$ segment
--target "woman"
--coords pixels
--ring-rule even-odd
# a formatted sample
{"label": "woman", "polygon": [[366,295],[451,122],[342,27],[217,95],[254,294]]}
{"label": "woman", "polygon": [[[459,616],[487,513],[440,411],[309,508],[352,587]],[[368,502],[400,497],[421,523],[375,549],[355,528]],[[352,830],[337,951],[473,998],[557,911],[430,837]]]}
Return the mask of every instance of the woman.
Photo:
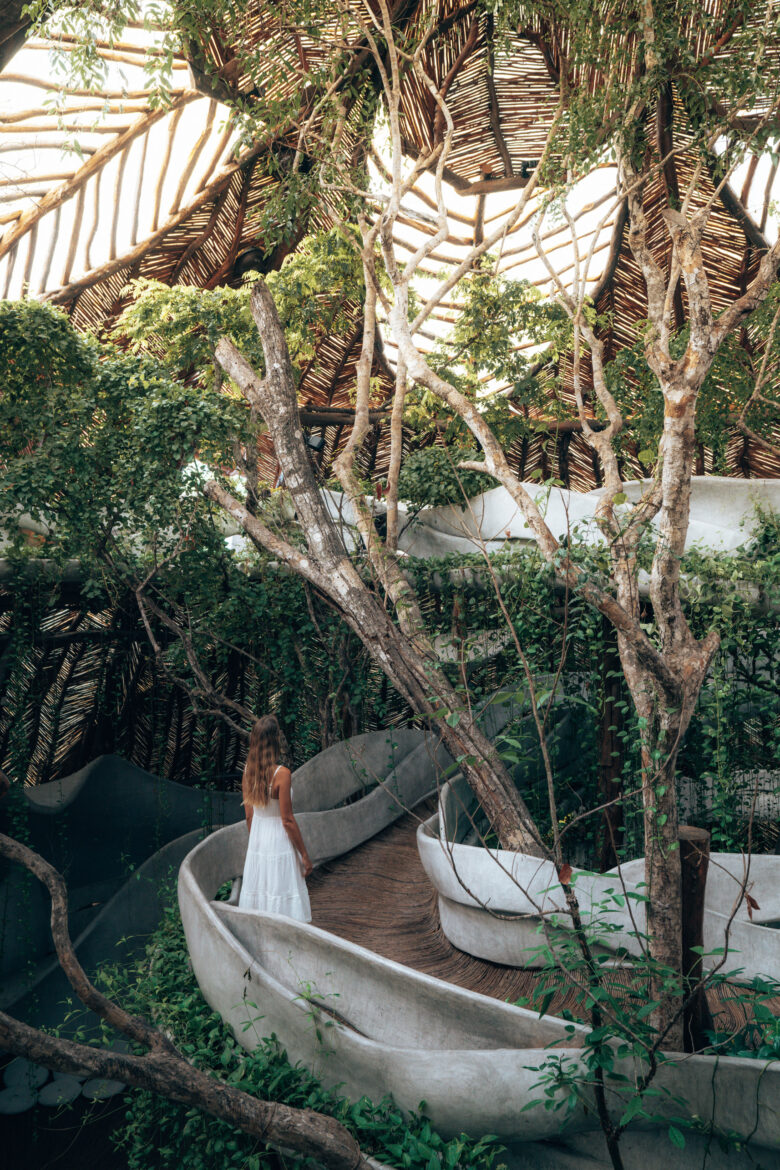
{"label": "woman", "polygon": [[305,879],[312,871],[312,865],[292,810],[290,769],[278,764],[280,751],[278,722],[274,716],[264,716],[255,723],[250,736],[249,748],[242,781],[243,800],[249,832],[249,839],[238,905],[241,909],[279,913],[306,922],[311,921],[311,910]]}

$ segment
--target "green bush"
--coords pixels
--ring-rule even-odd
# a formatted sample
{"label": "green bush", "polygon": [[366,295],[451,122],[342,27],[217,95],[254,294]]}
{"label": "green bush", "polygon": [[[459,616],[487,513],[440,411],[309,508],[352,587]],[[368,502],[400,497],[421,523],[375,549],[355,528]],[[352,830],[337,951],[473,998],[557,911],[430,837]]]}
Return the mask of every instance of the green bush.
{"label": "green bush", "polygon": [[466,500],[496,486],[495,480],[488,474],[458,468],[458,462],[479,459],[474,450],[454,450],[450,447],[432,446],[412,452],[405,458],[399,477],[399,497],[417,507],[453,504],[465,504]]}
{"label": "green bush", "polygon": [[[492,1136],[473,1140],[465,1135],[447,1141],[433,1129],[421,1103],[419,1113],[405,1117],[389,1096],[376,1103],[364,1097],[355,1102],[327,1089],[303,1066],[291,1064],[278,1038],[270,1037],[250,1054],[238,1045],[227,1025],[205,1005],[192,972],[178,908],[172,903],[148,945],[145,958],[129,969],[104,968],[99,980],[104,990],[132,1013],[142,1015],[166,1033],[194,1066],[252,1095],[303,1109],[313,1109],[335,1118],[353,1134],[364,1150],[390,1166],[415,1170],[503,1170],[496,1160],[503,1149]],[[124,1121],[115,1132],[115,1139],[127,1156],[128,1170],[260,1170],[273,1165],[263,1144],[226,1123],[143,1090],[131,1090]],[[284,1155],[288,1170],[306,1165],[306,1160]]]}

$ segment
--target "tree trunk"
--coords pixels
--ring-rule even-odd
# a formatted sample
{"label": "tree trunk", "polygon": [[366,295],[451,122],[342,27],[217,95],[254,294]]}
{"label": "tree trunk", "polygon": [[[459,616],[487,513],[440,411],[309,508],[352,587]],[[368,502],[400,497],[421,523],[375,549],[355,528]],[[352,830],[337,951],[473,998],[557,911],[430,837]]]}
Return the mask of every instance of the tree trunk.
{"label": "tree trunk", "polygon": [[609,805],[604,810],[599,865],[600,871],[605,872],[619,863],[618,848],[621,840],[620,833],[623,825],[622,782],[622,746],[620,734],[623,724],[621,709],[621,687],[618,675],[620,668],[620,658],[614,647],[612,626],[603,618],[602,625],[605,641],[605,652],[602,664],[603,706],[600,734],[599,757],[599,789],[602,802]]}
{"label": "tree trunk", "polygon": [[0,833],[0,856],[23,865],[46,886],[52,899],[51,924],[52,936],[61,968],[81,1002],[128,1039],[148,1050],[140,1056],[54,1037],[0,1012],[0,1048],[50,1069],[70,1073],[86,1067],[93,1075],[121,1081],[152,1091],[168,1099],[201,1110],[259,1139],[310,1157],[331,1170],[385,1170],[363,1154],[354,1138],[337,1120],[310,1109],[297,1108],[257,1098],[198,1069],[179,1052],[168,1037],[137,1016],[131,1016],[95,988],[81,967],[69,936],[67,890],[62,876],[37,854],[19,842]]}
{"label": "tree trunk", "polygon": [[[307,555],[283,540],[214,481],[207,485],[206,494],[230,513],[257,546],[281,558],[326,596],[362,641],[371,656],[407,702],[434,727],[480,801],[503,847],[544,857],[545,850],[529,812],[493,745],[479,728],[470,709],[445,676],[427,636],[412,624],[408,633],[395,625],[376,593],[369,589],[347,554],[316,481],[299,422],[296,385],[285,338],[271,294],[261,280],[252,293],[252,311],[264,348],[266,375],[262,380],[231,343],[223,338],[217,346],[216,357],[266,423],[308,546]],[[409,585],[410,600],[416,608],[416,599]]]}
{"label": "tree trunk", "polygon": [[650,740],[643,789],[645,864],[646,924],[653,969],[651,976],[651,997],[660,1004],[653,1016],[655,1026],[665,1035],[664,1046],[680,1052],[683,1046],[682,1017],[675,1019],[680,1002],[664,988],[665,981],[681,971],[682,957],[681,869],[678,841],[678,817],[675,780],[677,749],[669,750],[674,722],[673,713],[663,711],[658,732]]}

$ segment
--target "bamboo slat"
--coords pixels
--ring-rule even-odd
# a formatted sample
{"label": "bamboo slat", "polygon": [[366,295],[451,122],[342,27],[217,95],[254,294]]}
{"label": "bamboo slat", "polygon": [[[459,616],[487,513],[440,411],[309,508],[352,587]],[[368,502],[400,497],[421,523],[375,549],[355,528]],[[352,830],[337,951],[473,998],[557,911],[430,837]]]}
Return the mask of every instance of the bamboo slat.
{"label": "bamboo slat", "polygon": [[[232,282],[235,258],[248,243],[262,248],[259,225],[263,208],[278,188],[279,178],[262,160],[263,151],[283,151],[295,144],[281,130],[214,176],[235,130],[229,121],[217,135],[217,103],[213,100],[179,175],[169,176],[185,103],[201,95],[181,88],[175,92],[161,164],[149,172],[151,120],[141,127],[149,90],[107,91],[112,111],[142,114],[129,128],[101,127],[114,138],[98,151],[88,146],[85,164],[58,188],[42,195],[39,207],[12,211],[0,248],[6,252],[5,288],[21,262],[17,245],[42,218],[79,192],[62,286],[51,299],[68,306],[77,325],[95,327],[115,317],[123,305],[123,287],[131,274],[209,287]],[[460,196],[472,199],[470,216],[460,209],[450,218],[466,227],[431,257],[422,275],[437,275],[433,266],[459,263],[459,251],[490,228],[514,191],[522,187],[541,152],[557,103],[560,72],[567,49],[565,38],[552,36],[540,11],[508,39],[495,43],[491,18],[471,0],[435,0],[437,20],[421,57],[425,68],[445,95],[456,127],[445,177]],[[259,89],[270,105],[296,93],[315,71],[327,65],[328,42],[337,20],[313,34],[281,24],[259,0],[246,9],[239,24],[229,15],[209,43],[210,62],[248,102]],[[776,179],[773,171],[763,192],[762,222],[754,224],[744,209],[758,168],[752,159],[740,195],[725,190],[708,223],[703,249],[716,313],[741,290],[754,271]],[[625,208],[614,208],[595,243],[597,258],[589,287],[606,321],[607,358],[635,342],[637,327],[646,314],[642,280],[625,239]],[[510,459],[525,476],[537,468],[558,469],[571,486],[586,489],[599,483],[598,464],[576,425],[571,366],[564,360],[553,393],[570,414],[556,436],[532,435],[512,447]],[[351,334],[317,339],[316,354],[301,382],[301,404],[313,414],[326,407],[350,409],[358,350]],[[441,134],[442,118],[430,94],[411,69],[404,79],[400,115],[408,157],[426,155]],[[683,149],[644,191],[651,247],[660,261],[668,255],[669,236],[659,212],[672,186],[684,192],[696,165]],[[31,99],[0,126],[0,151],[41,149],[30,133],[49,113]],[[107,262],[94,256],[100,199],[98,176],[113,155],[120,154]],[[396,244],[403,253],[417,248],[413,233],[433,232],[433,222],[414,216],[418,208],[436,209],[424,177],[408,192]],[[780,465],[767,450],[741,436],[727,446],[728,467],[735,474],[780,475]],[[129,170],[130,134],[143,136],[133,198],[132,228],[128,250],[118,255],[118,209]],[[527,231],[536,204],[501,248],[500,271],[515,277],[537,262]],[[397,0],[394,17],[413,34],[426,26],[434,0]],[[88,182],[94,186],[94,213],[86,242],[87,272],[71,284]],[[386,428],[379,419],[361,459],[379,477],[388,457]],[[543,236],[551,259],[560,259],[562,278],[570,279],[573,267],[566,256],[565,225],[551,224]],[[368,60],[361,31],[355,23],[344,30],[350,79]],[[321,465],[325,469],[350,435],[349,421],[325,427],[326,446]],[[68,120],[91,109],[90,92],[58,86],[67,103],[62,116]],[[604,195],[578,211],[580,246],[587,248],[595,230],[590,216],[612,196]],[[697,52],[723,54],[730,48],[699,27],[688,30]],[[234,44],[260,49],[252,75],[236,73]],[[459,307],[452,300],[432,319],[424,345],[454,319]],[[129,42],[100,49],[140,64],[142,48]],[[155,190],[151,230],[139,233],[143,194]],[[330,204],[323,198],[307,227],[312,231],[332,223]],[[618,60],[619,75],[629,77],[638,50],[623,46]],[[703,205],[714,190],[706,175],[692,199],[692,208]],[[596,91],[601,80],[593,68],[584,70],[574,82]],[[345,105],[348,141],[360,109],[351,95]],[[0,79],[48,89],[48,83],[7,72]],[[167,222],[161,222],[165,180],[173,192]],[[52,241],[43,229],[38,237],[51,267]],[[45,141],[57,145],[56,126],[40,126]],[[688,312],[685,293],[678,295],[678,321]],[[625,468],[638,474],[642,469],[629,450]],[[42,189],[26,177],[21,183],[28,194]],[[377,375],[392,383],[385,363],[377,365]],[[270,476],[275,460],[268,450],[263,456]],[[703,450],[701,467],[712,467],[711,453]],[[381,177],[387,171],[378,155],[372,159]],[[666,124],[680,107],[674,94]],[[547,286],[537,267],[531,283]],[[197,193],[184,202],[193,175]],[[57,181],[52,167],[39,183]],[[761,112],[746,108],[743,119],[755,119]],[[34,262],[26,250],[25,272]],[[588,356],[583,367],[587,393]]]}

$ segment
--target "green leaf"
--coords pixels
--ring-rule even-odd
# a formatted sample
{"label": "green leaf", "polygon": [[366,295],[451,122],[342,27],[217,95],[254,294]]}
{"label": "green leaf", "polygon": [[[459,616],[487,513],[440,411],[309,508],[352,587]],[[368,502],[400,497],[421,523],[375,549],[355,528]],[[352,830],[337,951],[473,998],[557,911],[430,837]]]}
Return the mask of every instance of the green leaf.
{"label": "green leaf", "polygon": [[685,1138],[682,1132],[674,1126],[670,1126],[668,1130],[668,1136],[673,1145],[682,1150],[685,1146]]}

